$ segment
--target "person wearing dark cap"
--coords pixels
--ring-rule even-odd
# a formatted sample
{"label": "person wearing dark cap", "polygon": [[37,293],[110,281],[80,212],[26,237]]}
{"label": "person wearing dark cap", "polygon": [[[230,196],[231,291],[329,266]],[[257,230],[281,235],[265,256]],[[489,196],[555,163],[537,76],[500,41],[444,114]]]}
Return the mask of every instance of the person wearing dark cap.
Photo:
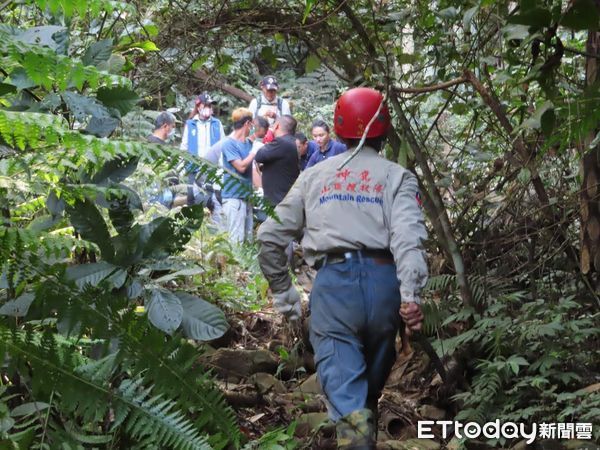
{"label": "person wearing dark cap", "polygon": [[266,118],[271,126],[274,124],[276,119],[284,115],[291,115],[291,109],[288,101],[282,98],[277,95],[279,86],[276,77],[269,75],[263,78],[260,84],[261,93],[257,98],[252,99],[248,108],[252,113],[254,117],[261,116]]}
{"label": "person wearing dark cap", "polygon": [[[224,129],[220,120],[213,116],[213,111],[212,106],[215,102],[207,92],[204,92],[195,99],[195,104],[185,125],[180,146],[181,150],[185,150],[197,157],[206,158],[209,148],[225,137]],[[218,192],[214,191],[219,187],[208,184],[202,179],[198,179],[198,167],[190,165],[185,168],[189,174],[189,185],[195,184],[201,187],[210,195],[211,199],[208,205],[214,222],[218,225],[220,224],[221,206],[218,199]],[[190,188],[188,191],[188,204],[195,204],[193,192]]]}
{"label": "person wearing dark cap", "polygon": [[187,151],[193,155],[200,157],[204,157],[210,147],[221,139],[225,135],[222,123],[213,114],[212,106],[215,102],[206,91],[196,98],[194,107],[190,114],[190,118],[186,121],[182,137],[180,148]]}

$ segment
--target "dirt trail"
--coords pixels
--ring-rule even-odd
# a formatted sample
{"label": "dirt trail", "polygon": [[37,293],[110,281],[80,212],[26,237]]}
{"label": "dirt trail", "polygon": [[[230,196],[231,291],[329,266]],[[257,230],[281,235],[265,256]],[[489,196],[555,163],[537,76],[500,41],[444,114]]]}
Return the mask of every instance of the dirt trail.
{"label": "dirt trail", "polygon": [[[237,413],[242,431],[251,439],[255,439],[276,427],[286,427],[295,419],[298,424],[295,434],[302,442],[301,448],[325,449],[335,448],[333,426],[327,422],[326,408],[321,390],[316,378],[312,349],[308,340],[307,295],[303,301],[304,319],[301,325],[292,326],[274,311],[268,309],[255,313],[238,314],[231,318],[232,330],[208,351],[204,363],[214,370],[227,400]],[[441,393],[443,389],[441,378],[435,372],[426,355],[413,347],[403,354],[399,338],[397,342],[398,356],[379,403],[378,449],[439,449],[441,443],[422,439],[416,440],[417,433],[416,424],[418,420],[446,419],[452,416],[451,411],[446,411],[447,403]],[[297,281],[306,294],[311,291],[314,271],[303,265],[297,272]]]}

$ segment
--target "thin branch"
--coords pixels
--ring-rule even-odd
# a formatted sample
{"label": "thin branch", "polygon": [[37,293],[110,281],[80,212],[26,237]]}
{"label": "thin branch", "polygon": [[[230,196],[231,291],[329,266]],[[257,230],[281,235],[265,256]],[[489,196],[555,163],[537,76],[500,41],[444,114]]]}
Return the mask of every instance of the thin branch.
{"label": "thin branch", "polygon": [[109,13],[105,11],[103,15],[102,21],[99,29],[98,34],[96,38],[96,41],[99,41],[101,38],[102,34],[106,21],[108,14]]}
{"label": "thin branch", "polygon": [[[351,77],[347,75],[342,74],[335,66],[320,54],[318,47],[314,45],[310,39],[306,39],[302,38],[302,42],[304,42],[307,46],[321,61],[329,70],[341,79],[349,83],[351,82]],[[330,52],[333,50],[329,49],[327,50]]]}
{"label": "thin branch", "polygon": [[229,84],[213,75],[210,74],[198,68],[195,73],[197,77],[208,85],[223,91],[235,97],[245,101],[250,102],[254,97],[246,92],[236,87]]}
{"label": "thin branch", "polygon": [[437,91],[446,89],[453,86],[461,84],[467,82],[467,78],[465,76],[461,76],[461,77],[450,80],[446,82],[434,85],[429,86],[408,88],[404,88],[397,86],[391,86],[391,88],[394,92],[399,93],[419,94]]}
{"label": "thin branch", "polygon": [[[26,88],[22,90],[27,93],[35,100],[39,102],[41,101],[41,98],[37,96],[34,92],[27,88]],[[9,75],[3,68],[0,68],[0,73],[1,73],[6,77],[10,76]]]}
{"label": "thin branch", "polygon": [[584,56],[591,58],[600,59],[600,55],[587,52],[588,51],[583,51],[569,47],[564,46],[562,50],[579,55]]}

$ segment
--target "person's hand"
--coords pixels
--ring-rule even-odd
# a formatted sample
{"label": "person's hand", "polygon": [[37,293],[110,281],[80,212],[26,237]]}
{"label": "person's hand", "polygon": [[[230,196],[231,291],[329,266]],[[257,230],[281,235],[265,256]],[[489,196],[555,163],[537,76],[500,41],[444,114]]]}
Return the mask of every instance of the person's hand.
{"label": "person's hand", "polygon": [[422,328],[422,324],[424,317],[421,309],[421,305],[417,303],[413,302],[402,302],[400,310],[400,315],[405,323],[406,325],[406,331],[409,336],[414,332],[419,332]]}
{"label": "person's hand", "polygon": [[284,315],[288,320],[293,321],[299,320],[302,314],[301,307],[300,295],[293,285],[288,290],[272,295],[274,296],[273,305],[276,311]]}

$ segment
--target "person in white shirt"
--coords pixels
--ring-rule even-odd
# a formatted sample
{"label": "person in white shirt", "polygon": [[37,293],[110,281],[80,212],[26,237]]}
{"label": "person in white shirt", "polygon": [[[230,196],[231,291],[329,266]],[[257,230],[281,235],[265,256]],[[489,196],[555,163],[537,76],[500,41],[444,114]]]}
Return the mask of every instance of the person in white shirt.
{"label": "person in white shirt", "polygon": [[269,122],[270,127],[274,124],[276,119],[284,115],[291,115],[290,103],[277,95],[278,87],[277,79],[273,75],[268,75],[262,79],[260,84],[261,94],[256,98],[252,99],[248,108],[252,113],[254,117],[261,116],[266,118]]}

